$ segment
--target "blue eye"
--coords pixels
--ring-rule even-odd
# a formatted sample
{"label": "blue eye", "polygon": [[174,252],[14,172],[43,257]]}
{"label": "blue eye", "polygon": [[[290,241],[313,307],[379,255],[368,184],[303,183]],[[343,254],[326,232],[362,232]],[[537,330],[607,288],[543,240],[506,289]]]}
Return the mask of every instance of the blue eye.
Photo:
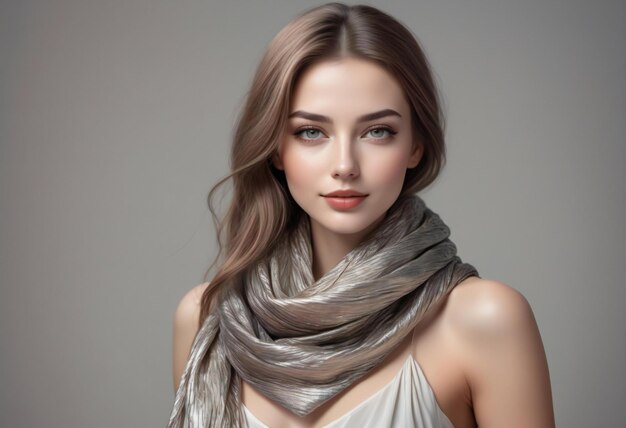
{"label": "blue eye", "polygon": [[320,130],[319,129],[311,128],[307,128],[303,129],[299,130],[294,135],[301,139],[306,140],[314,140],[320,138],[321,138],[322,134]]}
{"label": "blue eye", "polygon": [[376,139],[384,139],[396,134],[396,132],[389,128],[385,127],[377,127],[379,128],[374,128],[368,131],[367,134],[371,134],[372,137]]}
{"label": "blue eye", "polygon": [[[303,128],[295,132],[294,135],[301,140],[308,141],[313,141],[325,137],[322,131],[316,128],[307,127],[309,128]],[[397,132],[388,127],[384,126],[379,126],[374,128],[373,128],[366,132],[365,136],[370,135],[369,139],[370,138],[377,140],[382,140],[387,139],[396,134]]]}

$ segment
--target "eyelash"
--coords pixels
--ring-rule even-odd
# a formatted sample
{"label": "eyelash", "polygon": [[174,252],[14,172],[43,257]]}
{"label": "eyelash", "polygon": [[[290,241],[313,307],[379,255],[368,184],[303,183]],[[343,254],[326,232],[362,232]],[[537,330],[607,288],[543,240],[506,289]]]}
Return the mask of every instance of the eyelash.
{"label": "eyelash", "polygon": [[[297,130],[293,135],[300,140],[307,142],[314,141],[318,138],[304,138],[300,135],[304,132],[308,130],[314,130],[319,132],[323,134],[323,133],[319,128],[312,126],[306,126]],[[376,126],[367,130],[366,134],[372,131],[378,130],[382,130],[387,131],[389,135],[385,137],[377,138],[372,139],[379,140],[385,140],[391,138],[398,133],[388,126]]]}

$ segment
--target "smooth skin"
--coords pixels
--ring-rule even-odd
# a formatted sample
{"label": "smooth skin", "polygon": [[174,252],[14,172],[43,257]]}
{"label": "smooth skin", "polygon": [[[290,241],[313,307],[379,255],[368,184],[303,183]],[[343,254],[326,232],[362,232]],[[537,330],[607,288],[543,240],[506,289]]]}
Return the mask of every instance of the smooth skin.
{"label": "smooth skin", "polygon": [[[313,273],[316,278],[331,268],[380,224],[386,212],[397,199],[401,191],[407,169],[416,167],[422,156],[422,145],[412,138],[410,109],[402,89],[392,76],[375,64],[352,58],[345,58],[340,60],[325,61],[312,65],[302,74],[293,94],[290,118],[273,165],[285,172],[290,193],[298,204],[310,216],[313,247]],[[349,189],[368,195],[362,203],[353,209],[345,211],[332,208],[323,196],[335,191]],[[377,115],[376,119],[362,121],[365,115]],[[313,118],[311,114],[324,117]]]}
{"label": "smooth skin", "polygon": [[[293,96],[291,115],[273,165],[285,171],[290,191],[296,201],[310,216],[313,248],[313,272],[316,279],[333,267],[380,223],[386,211],[399,195],[406,169],[418,166],[422,153],[421,145],[411,135],[410,110],[401,88],[392,76],[376,64],[362,59],[345,58],[315,63],[300,77]],[[300,418],[265,397],[242,381],[242,399],[247,408],[266,425],[273,427],[322,427],[346,414],[390,382],[410,355],[415,358],[427,378],[441,409],[457,428],[474,427],[555,427],[549,373],[541,337],[531,308],[524,296],[512,287],[497,281],[471,277],[456,286],[442,302],[427,313],[425,318],[392,354],[364,377],[304,418]],[[198,325],[201,296],[206,283],[193,288],[182,298],[175,312],[173,366],[174,384],[177,389]],[[369,195],[353,210],[336,210],[327,204],[323,195],[334,190],[349,188]],[[394,113],[364,122],[359,121],[364,115],[381,111]],[[321,118],[294,112],[304,112],[325,116]]]}

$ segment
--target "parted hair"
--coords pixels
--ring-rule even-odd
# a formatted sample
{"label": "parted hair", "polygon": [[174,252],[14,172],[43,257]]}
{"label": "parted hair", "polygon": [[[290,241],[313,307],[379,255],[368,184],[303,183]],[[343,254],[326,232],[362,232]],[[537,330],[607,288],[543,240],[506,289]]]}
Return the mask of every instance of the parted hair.
{"label": "parted hair", "polygon": [[[410,108],[413,142],[423,146],[423,155],[418,166],[407,171],[400,198],[418,192],[433,182],[438,175],[445,162],[444,120],[439,93],[428,61],[415,36],[399,21],[380,10],[370,6],[329,3],[309,10],[298,16],[286,25],[269,44],[256,70],[242,110],[237,120],[231,148],[231,171],[209,191],[208,202],[217,230],[219,253],[204,277],[209,284],[202,295],[200,318],[201,326],[208,314],[215,294],[239,279],[246,270],[271,252],[278,241],[303,213],[290,195],[283,172],[273,167],[272,159],[277,152],[287,120],[293,91],[300,75],[311,64],[321,60],[351,57],[373,61],[392,74],[403,89]],[[231,199],[227,211],[220,220],[214,205],[218,189],[230,180],[232,188]],[[207,281],[213,267],[218,267],[212,279]]]}

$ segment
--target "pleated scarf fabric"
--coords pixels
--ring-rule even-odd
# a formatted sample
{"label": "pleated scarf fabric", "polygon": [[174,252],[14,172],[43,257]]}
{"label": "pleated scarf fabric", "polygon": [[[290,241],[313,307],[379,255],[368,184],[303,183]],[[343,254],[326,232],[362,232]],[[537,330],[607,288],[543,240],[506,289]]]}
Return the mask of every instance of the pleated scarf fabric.
{"label": "pleated scarf fabric", "polygon": [[245,426],[240,397],[242,379],[267,397],[299,416],[305,416],[360,378],[388,356],[414,328],[428,310],[465,278],[479,275],[474,267],[461,261],[449,236],[450,231],[437,214],[430,210],[417,195],[397,200],[373,234],[349,253],[332,269],[315,282],[313,277],[309,219],[305,215],[292,234],[286,237],[267,258],[248,271],[241,281],[224,292],[216,307],[204,322],[195,339],[176,396],[168,427],[232,427]]}

